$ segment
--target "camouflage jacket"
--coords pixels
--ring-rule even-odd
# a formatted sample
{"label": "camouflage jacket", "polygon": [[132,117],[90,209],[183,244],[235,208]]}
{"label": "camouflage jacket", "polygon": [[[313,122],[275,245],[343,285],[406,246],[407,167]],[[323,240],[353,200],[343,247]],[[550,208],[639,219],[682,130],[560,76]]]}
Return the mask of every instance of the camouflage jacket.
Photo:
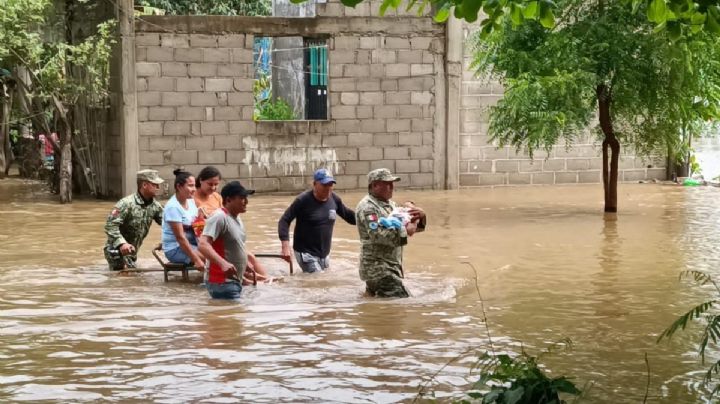
{"label": "camouflage jacket", "polygon": [[378,222],[380,218],[388,216],[396,205],[394,201],[385,202],[367,194],[358,204],[355,210],[356,214],[356,221],[361,243],[360,266],[360,277],[363,281],[379,279],[389,274],[393,273],[398,276],[402,277],[402,257],[403,247],[407,242],[407,232],[405,227],[398,229],[381,227]]}
{"label": "camouflage jacket", "polygon": [[110,249],[116,249],[122,244],[129,243],[135,247],[137,252],[147,234],[153,220],[158,224],[162,224],[163,207],[155,198],[147,204],[137,192],[124,198],[117,202],[117,203],[109,215],[105,227],[105,231],[108,237],[106,247]]}

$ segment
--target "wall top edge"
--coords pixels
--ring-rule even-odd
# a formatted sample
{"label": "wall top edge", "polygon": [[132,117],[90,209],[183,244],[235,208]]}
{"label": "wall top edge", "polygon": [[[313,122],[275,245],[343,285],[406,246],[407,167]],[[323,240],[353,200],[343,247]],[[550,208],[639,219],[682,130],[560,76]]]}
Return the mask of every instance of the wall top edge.
{"label": "wall top edge", "polygon": [[435,23],[431,17],[302,17],[298,18],[276,17],[216,16],[143,16],[135,18],[135,33],[199,34],[217,35],[228,34],[252,34],[272,36],[298,36],[344,34],[359,34],[408,35],[414,36],[441,35],[445,34],[445,24]]}

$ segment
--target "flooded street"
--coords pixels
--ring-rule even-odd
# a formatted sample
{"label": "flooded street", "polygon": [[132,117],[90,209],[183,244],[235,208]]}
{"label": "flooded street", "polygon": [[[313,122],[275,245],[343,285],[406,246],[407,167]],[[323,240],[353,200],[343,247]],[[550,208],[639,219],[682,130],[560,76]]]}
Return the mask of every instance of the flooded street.
{"label": "flooded street", "polygon": [[[178,277],[165,284],[159,272],[124,277],[107,270],[101,251],[105,238],[102,225],[114,202],[81,201],[60,206],[37,185],[14,179],[0,181],[0,367],[0,402],[55,400],[61,401],[248,402],[332,402],[377,403],[412,401],[421,385],[453,358],[471,349],[481,352],[490,349],[471,263],[476,269],[495,350],[538,354],[552,343],[566,337],[573,341],[573,350],[545,356],[542,362],[556,376],[569,375],[579,387],[591,383],[585,403],[637,403],[643,400],[647,385],[646,353],[650,367],[649,402],[695,403],[707,392],[699,385],[706,369],[696,356],[697,328],[656,345],[657,336],[679,315],[712,293],[677,280],[680,271],[690,269],[720,273],[720,189],[710,187],[687,188],[649,184],[620,184],[618,222],[602,221],[602,186],[536,187],[394,193],[397,201],[412,200],[428,212],[428,230],[411,238],[405,252],[405,271],[412,298],[401,300],[373,300],[363,296],[364,286],[357,274],[359,244],[356,229],[341,221],[336,224],[330,272],[320,274],[287,276],[287,264],[278,260],[265,261],[273,273],[286,273],[284,283],[245,288],[241,302],[212,302],[200,284],[180,282]],[[244,219],[251,251],[280,253],[275,224],[293,196],[252,196]],[[429,387],[441,401],[460,396],[477,377],[468,373],[475,359],[471,353],[441,370]],[[149,249],[160,240],[160,226],[154,225],[140,252],[142,268],[159,268]],[[340,193],[345,203],[354,208],[362,193]]]}

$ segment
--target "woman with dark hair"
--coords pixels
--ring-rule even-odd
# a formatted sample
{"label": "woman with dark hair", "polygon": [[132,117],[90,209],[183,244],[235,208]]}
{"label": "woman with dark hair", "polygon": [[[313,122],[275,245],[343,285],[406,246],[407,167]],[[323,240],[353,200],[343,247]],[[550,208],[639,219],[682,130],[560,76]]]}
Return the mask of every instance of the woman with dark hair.
{"label": "woman with dark hair", "polygon": [[200,216],[204,218],[208,217],[216,210],[222,207],[222,198],[217,190],[222,178],[221,174],[218,169],[212,166],[205,166],[200,172],[197,177],[197,188],[193,197],[199,211]]}
{"label": "woman with dark hair", "polygon": [[196,191],[195,186],[195,178],[188,172],[177,168],[173,173],[175,177],[174,187],[175,193],[166,203],[163,214],[162,235],[162,245],[165,255],[170,262],[176,263],[193,264],[196,268],[203,270],[205,265],[204,258],[197,250],[197,240],[191,225],[199,214],[193,198]]}
{"label": "woman with dark hair", "polygon": [[[199,217],[203,219],[210,217],[216,210],[222,207],[222,197],[217,191],[219,185],[222,179],[221,174],[218,169],[212,166],[205,166],[197,176],[198,184],[194,199],[199,211]],[[248,250],[248,266],[244,274],[243,285],[249,285],[253,283],[253,271],[255,274],[255,280],[258,282],[272,282],[275,278],[270,278],[265,270],[252,253]],[[196,234],[201,233],[204,222],[200,220],[202,224],[196,224]]]}

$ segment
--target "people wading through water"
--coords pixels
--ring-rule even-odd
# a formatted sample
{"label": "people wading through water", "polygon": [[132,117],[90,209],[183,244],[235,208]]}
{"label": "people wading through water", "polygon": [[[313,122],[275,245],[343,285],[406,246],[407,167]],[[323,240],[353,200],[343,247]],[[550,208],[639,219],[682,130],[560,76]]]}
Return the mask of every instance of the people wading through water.
{"label": "people wading through water", "polygon": [[315,171],[311,190],[306,191],[299,195],[287,209],[278,222],[278,236],[281,241],[281,256],[290,263],[291,259],[289,236],[289,228],[292,221],[296,220],[293,238],[293,252],[296,260],[304,272],[309,273],[318,272],[328,269],[333,229],[337,216],[342,217],[348,224],[355,225],[356,221],[354,211],[344,205],[340,197],[332,191],[336,182],[331,173],[326,169],[322,168]]}
{"label": "people wading through water", "polygon": [[395,182],[400,181],[399,177],[394,176],[388,169],[382,168],[368,172],[368,194],[358,204],[355,210],[358,230],[361,243],[360,264],[359,272],[361,280],[366,281],[366,291],[370,296],[383,297],[409,297],[410,295],[403,283],[404,274],[402,263],[403,246],[407,244],[408,238],[419,231],[424,231],[426,224],[426,216],[423,210],[411,203],[404,213],[410,218],[405,222],[392,214],[400,210],[398,205],[392,200]]}
{"label": "people wading through water", "polygon": [[[194,225],[198,236],[202,233],[202,228],[206,219],[211,216],[214,212],[222,207],[222,197],[217,191],[219,185],[222,179],[222,175],[218,169],[212,166],[205,166],[199,173],[197,177],[198,186],[193,198],[199,210],[199,218]],[[264,266],[260,263],[252,252],[247,251],[248,261],[248,266],[242,279],[244,285],[250,285],[256,282],[272,282],[275,278],[270,277]]]}
{"label": "people wading through water", "polygon": [[107,240],[103,249],[105,257],[111,270],[122,270],[128,268],[136,268],[137,253],[150,228],[152,221],[162,225],[163,206],[155,199],[160,191],[160,186],[164,181],[158,174],[157,170],[141,170],[136,173],[137,185],[137,192],[118,201],[108,216],[105,226],[105,232],[107,236]]}
{"label": "people wading through water", "polygon": [[239,299],[242,289],[241,280],[247,266],[246,234],[244,225],[239,215],[246,212],[248,201],[248,196],[256,191],[246,189],[237,181],[232,181],[224,186],[220,192],[224,206],[207,219],[199,243],[199,251],[209,260],[208,279],[206,283],[207,289],[211,297],[217,299]]}

